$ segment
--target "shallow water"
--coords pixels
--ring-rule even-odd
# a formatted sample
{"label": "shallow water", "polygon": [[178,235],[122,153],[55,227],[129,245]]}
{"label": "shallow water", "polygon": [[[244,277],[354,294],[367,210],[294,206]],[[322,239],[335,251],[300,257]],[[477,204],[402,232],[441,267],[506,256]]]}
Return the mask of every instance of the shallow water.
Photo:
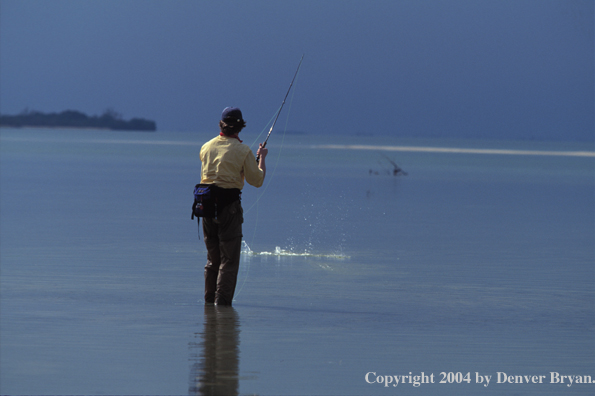
{"label": "shallow water", "polygon": [[[0,394],[379,394],[468,395],[487,394],[592,394],[593,384],[550,384],[550,373],[595,377],[595,210],[594,157],[505,155],[336,149],[328,148],[337,138],[292,134],[269,142],[267,185],[259,190],[247,186],[243,195],[245,245],[234,308],[204,307],[201,297],[205,248],[190,217],[191,192],[199,174],[198,150],[209,134],[157,133],[2,129],[1,133]],[[341,137],[339,144],[524,150],[593,151],[592,147],[574,143],[405,140],[374,137]],[[382,386],[379,377],[434,374],[435,383]],[[544,384],[497,383],[499,372],[513,375],[545,375]],[[408,174],[395,177],[386,156],[398,163]],[[490,385],[475,382],[492,375]]]}

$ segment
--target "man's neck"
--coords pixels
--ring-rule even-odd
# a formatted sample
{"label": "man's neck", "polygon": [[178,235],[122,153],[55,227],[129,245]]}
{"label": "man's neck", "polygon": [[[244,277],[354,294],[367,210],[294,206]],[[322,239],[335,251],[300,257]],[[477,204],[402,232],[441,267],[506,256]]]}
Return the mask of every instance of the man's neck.
{"label": "man's neck", "polygon": [[222,136],[228,138],[234,138],[238,140],[241,144],[243,142],[239,137],[237,133],[233,135],[227,135],[222,132],[220,132],[220,136]]}

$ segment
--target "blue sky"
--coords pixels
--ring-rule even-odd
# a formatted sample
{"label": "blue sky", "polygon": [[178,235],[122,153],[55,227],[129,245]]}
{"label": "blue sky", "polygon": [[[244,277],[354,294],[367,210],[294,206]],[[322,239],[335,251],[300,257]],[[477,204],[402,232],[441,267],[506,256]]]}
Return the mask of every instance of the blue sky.
{"label": "blue sky", "polygon": [[49,112],[73,109],[96,115],[111,107],[127,118],[140,117],[156,120],[159,131],[216,131],[221,110],[227,106],[240,106],[251,131],[259,133],[279,107],[302,54],[306,55],[293,92],[291,107],[287,103],[283,114],[289,114],[288,129],[310,133],[364,133],[430,137],[447,137],[594,140],[594,2],[590,0],[257,0],[249,1],[151,0],[0,0],[0,112],[13,115],[26,108]]}

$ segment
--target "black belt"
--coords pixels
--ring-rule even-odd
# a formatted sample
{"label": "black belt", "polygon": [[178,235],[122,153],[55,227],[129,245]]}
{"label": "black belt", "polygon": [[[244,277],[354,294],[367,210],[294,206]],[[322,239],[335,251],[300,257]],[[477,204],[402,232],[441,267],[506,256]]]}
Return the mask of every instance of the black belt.
{"label": "black belt", "polygon": [[217,187],[215,194],[217,205],[217,210],[220,211],[225,207],[230,204],[236,201],[241,201],[241,195],[242,191],[238,188],[224,189],[226,188]]}

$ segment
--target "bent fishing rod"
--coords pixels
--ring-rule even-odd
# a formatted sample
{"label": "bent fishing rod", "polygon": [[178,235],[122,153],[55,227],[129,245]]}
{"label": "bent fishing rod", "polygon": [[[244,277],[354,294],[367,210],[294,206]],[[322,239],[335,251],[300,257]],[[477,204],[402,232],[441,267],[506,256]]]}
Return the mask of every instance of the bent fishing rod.
{"label": "bent fishing rod", "polygon": [[[262,145],[263,148],[266,147],[267,142],[273,130],[279,116],[288,96],[293,84],[301,66],[304,56],[303,54],[302,56],[299,63],[295,73],[288,90],[278,111],[273,123],[263,144]],[[256,159],[256,162],[259,162],[260,156],[259,154]]]}

